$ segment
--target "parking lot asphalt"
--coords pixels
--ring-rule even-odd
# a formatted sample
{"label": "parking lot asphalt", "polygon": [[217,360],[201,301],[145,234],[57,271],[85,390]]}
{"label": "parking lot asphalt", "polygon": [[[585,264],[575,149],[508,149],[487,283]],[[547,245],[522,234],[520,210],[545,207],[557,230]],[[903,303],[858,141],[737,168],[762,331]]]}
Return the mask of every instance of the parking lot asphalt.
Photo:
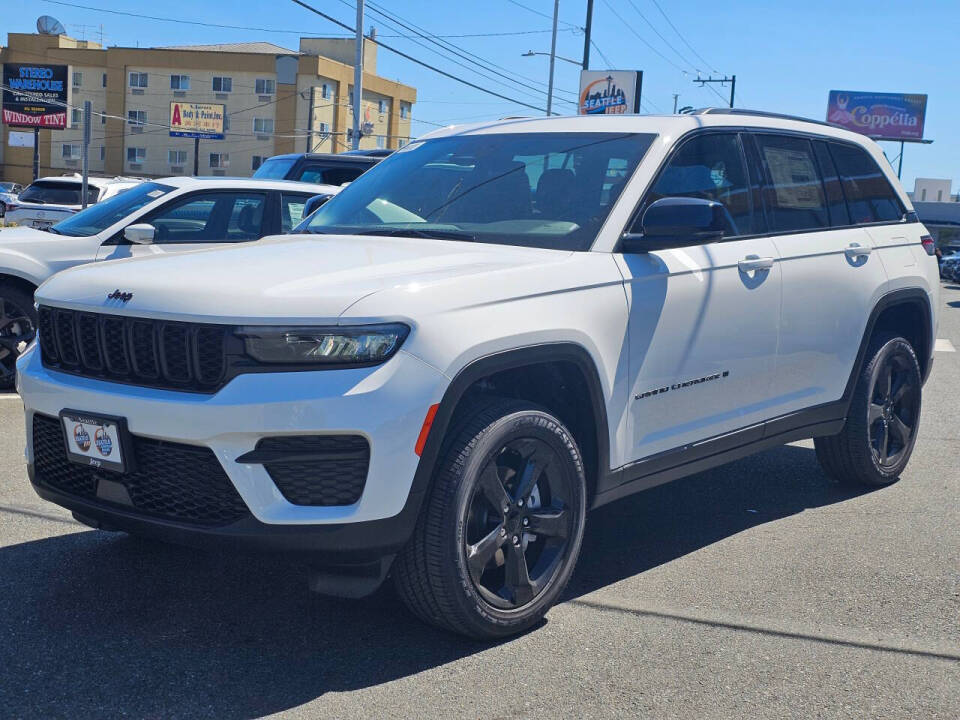
{"label": "parking lot asphalt", "polygon": [[960,285],[945,284],[939,337],[943,339],[925,392],[920,435],[912,461],[900,481],[884,489],[860,492],[841,489],[823,476],[809,441],[778,448],[604,507],[591,515],[580,563],[563,602],[550,612],[545,623],[520,637],[494,644],[469,641],[423,626],[406,611],[389,588],[362,602],[330,599],[307,593],[303,569],[274,557],[239,557],[175,547],[85,528],[58,507],[41,502],[29,487],[23,464],[23,411],[17,396],[0,397],[0,717],[193,717],[246,718],[277,713],[289,717],[793,717],[960,718],[960,354],[948,350],[960,346]]}

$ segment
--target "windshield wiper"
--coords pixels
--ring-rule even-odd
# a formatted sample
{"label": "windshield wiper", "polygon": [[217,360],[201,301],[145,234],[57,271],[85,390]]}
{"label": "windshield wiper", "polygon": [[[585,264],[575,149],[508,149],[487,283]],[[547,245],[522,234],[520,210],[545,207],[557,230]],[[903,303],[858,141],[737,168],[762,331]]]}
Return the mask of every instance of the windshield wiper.
{"label": "windshield wiper", "polygon": [[403,228],[373,228],[371,229],[348,232],[354,235],[373,235],[397,237],[411,237],[437,239],[449,239],[476,242],[478,237],[465,231],[437,229]]}
{"label": "windshield wiper", "polygon": [[46,231],[54,234],[58,234],[58,235],[62,234],[60,230],[56,230],[54,226],[49,226],[51,227],[46,228]]}

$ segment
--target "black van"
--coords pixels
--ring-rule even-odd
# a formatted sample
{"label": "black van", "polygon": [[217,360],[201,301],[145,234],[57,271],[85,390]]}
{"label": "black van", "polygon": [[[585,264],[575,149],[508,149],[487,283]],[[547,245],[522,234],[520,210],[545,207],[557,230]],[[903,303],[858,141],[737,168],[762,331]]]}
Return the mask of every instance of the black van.
{"label": "black van", "polygon": [[352,181],[392,152],[388,150],[362,150],[336,154],[326,153],[301,153],[278,155],[267,159],[253,174],[253,178],[270,179],[283,179],[314,183],[337,185]]}

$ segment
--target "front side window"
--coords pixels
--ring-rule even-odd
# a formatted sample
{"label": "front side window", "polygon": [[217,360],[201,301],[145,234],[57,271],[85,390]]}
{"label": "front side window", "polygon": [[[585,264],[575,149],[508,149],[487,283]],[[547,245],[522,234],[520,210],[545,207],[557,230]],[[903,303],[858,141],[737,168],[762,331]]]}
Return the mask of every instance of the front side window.
{"label": "front side window", "polygon": [[904,210],[894,191],[880,167],[866,151],[856,146],[829,142],[830,151],[840,175],[852,222],[859,224],[878,222],[895,222],[902,219]]}
{"label": "front side window", "polygon": [[144,72],[131,72],[129,75],[129,86],[132,88],[148,88],[148,74]]}
{"label": "front side window", "polygon": [[281,230],[284,234],[288,233],[297,225],[302,221],[304,208],[310,195],[283,193],[281,195]]}
{"label": "front side window", "polygon": [[[752,206],[750,189],[738,135],[734,133],[710,133],[695,137],[685,142],[660,173],[644,202],[644,209],[657,200],[667,197],[690,197],[721,202],[728,212],[728,226],[724,236],[749,235],[759,231]],[[612,167],[607,170],[612,174],[629,174],[625,168]],[[635,227],[633,232],[640,232],[640,227]]]}
{"label": "front side window", "polygon": [[201,193],[177,200],[149,217],[145,220],[156,228],[155,242],[162,243],[236,242],[259,239],[266,199],[265,194],[240,192]]}
{"label": "front side window", "polygon": [[255,93],[261,95],[269,95],[274,93],[275,89],[275,83],[274,79],[258,78],[255,81]]}
{"label": "front side window", "polygon": [[102,232],[148,205],[173,191],[174,187],[152,182],[148,182],[137,185],[102,202],[92,205],[86,209],[69,217],[54,226],[59,234],[74,236],[91,236]]}
{"label": "front side window", "polygon": [[630,177],[656,136],[652,134],[582,132],[584,133],[514,133],[451,136],[413,143],[361,175],[329,203],[320,208],[304,230],[316,233],[368,234],[429,237],[570,250],[588,250],[624,185],[604,188],[613,159],[624,160],[623,174]]}
{"label": "front side window", "polygon": [[770,230],[774,232],[792,232],[829,227],[830,222],[822,183],[817,166],[811,141],[800,137],[757,134],[756,138],[762,162],[765,168],[768,181],[765,194]]}

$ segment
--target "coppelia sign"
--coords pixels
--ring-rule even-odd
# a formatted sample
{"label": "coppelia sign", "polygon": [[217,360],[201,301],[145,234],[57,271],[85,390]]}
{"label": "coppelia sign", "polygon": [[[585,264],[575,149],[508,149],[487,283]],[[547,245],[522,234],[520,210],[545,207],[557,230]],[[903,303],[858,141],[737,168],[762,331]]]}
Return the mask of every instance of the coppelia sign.
{"label": "coppelia sign", "polygon": [[67,107],[70,101],[69,69],[67,65],[52,65],[17,63],[3,63],[3,94],[2,107],[3,123],[9,126],[51,129],[64,129],[67,124]]}
{"label": "coppelia sign", "polygon": [[927,95],[923,94],[880,93],[831,90],[828,99],[827,122],[880,140],[911,141],[921,141],[923,136]]}
{"label": "coppelia sign", "polygon": [[639,112],[642,81],[642,71],[618,71],[614,70],[598,71],[582,70],[577,114],[635,114]]}

